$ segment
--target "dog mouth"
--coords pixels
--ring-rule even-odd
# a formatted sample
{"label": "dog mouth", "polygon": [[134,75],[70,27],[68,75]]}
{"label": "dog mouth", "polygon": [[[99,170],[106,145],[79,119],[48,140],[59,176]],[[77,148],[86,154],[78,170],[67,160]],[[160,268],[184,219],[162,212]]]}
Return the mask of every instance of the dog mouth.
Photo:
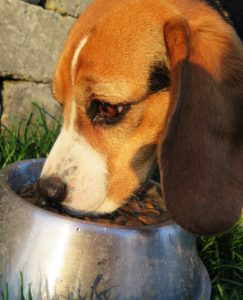
{"label": "dog mouth", "polygon": [[33,204],[57,214],[67,216],[81,220],[90,222],[95,224],[119,226],[138,227],[146,225],[155,225],[163,222],[169,219],[169,215],[165,207],[161,193],[159,184],[150,180],[142,183],[130,197],[125,202],[122,207],[118,208],[110,213],[101,213],[82,211],[74,209],[59,203],[51,203],[36,194],[36,184],[32,184],[24,187],[19,191],[17,191],[18,194]]}
{"label": "dog mouth", "polygon": [[111,220],[111,221],[124,214],[124,207],[126,211],[130,203],[136,203],[136,202],[140,203],[144,198],[149,185],[149,179],[145,180],[147,181],[142,182],[139,186],[124,202],[122,206],[109,213],[92,211],[85,211],[76,209],[65,204],[66,203],[55,202],[45,199],[38,191],[38,184],[34,184],[25,186],[24,188],[17,192],[20,196],[27,199],[34,204],[49,211],[59,214],[75,218],[83,219],[87,218],[90,220],[95,220],[99,218],[103,219],[107,219]]}
{"label": "dog mouth", "polygon": [[67,205],[63,203],[53,202],[47,200],[43,198],[41,200],[41,205],[42,207],[52,211],[60,214],[65,215],[76,218],[83,218],[96,219],[101,217],[102,218],[108,218],[112,220],[114,219],[121,214],[122,214],[122,210],[124,206],[127,206],[130,202],[135,201],[141,201],[144,197],[146,193],[147,188],[149,179],[145,180],[147,181],[142,182],[136,190],[124,201],[122,206],[109,213],[92,211],[87,211],[76,209]]}

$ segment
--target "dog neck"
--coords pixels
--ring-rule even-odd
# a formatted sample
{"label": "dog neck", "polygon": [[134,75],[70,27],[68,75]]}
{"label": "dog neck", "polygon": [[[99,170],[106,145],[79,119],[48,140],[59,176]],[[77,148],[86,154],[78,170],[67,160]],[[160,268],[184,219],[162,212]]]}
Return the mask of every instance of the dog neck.
{"label": "dog neck", "polygon": [[224,0],[205,0],[210,6],[217,10],[228,23],[234,27],[241,40],[243,40],[243,25],[242,21],[243,19],[243,5],[242,0],[236,0],[232,1]]}

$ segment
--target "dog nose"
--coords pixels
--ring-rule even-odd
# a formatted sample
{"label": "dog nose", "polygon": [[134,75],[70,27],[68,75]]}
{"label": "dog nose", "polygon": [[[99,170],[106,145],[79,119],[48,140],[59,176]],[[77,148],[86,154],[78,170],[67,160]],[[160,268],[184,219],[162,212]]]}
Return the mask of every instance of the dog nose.
{"label": "dog nose", "polygon": [[67,190],[66,184],[59,178],[54,176],[50,177],[47,177],[40,179],[37,185],[37,190],[41,196],[48,200],[52,202],[60,203],[61,202],[65,199]]}

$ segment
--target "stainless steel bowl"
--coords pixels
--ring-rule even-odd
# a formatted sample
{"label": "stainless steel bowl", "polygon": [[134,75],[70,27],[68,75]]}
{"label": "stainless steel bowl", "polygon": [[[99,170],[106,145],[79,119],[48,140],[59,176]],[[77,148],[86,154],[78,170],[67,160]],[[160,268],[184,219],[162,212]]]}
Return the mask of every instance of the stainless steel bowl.
{"label": "stainless steel bowl", "polygon": [[13,164],[0,171],[0,291],[6,290],[6,281],[8,284],[9,300],[21,299],[21,283],[20,276],[24,278],[23,291],[26,296],[29,287],[34,300],[53,299],[147,299],[163,299],[167,300],[186,299],[210,299],[211,284],[208,274],[197,253],[194,236],[181,228],[171,220],[167,221],[162,224],[135,228],[129,228],[96,224],[54,214],[31,204],[16,195],[14,191],[29,183],[34,182],[38,179],[44,160],[29,160]]}

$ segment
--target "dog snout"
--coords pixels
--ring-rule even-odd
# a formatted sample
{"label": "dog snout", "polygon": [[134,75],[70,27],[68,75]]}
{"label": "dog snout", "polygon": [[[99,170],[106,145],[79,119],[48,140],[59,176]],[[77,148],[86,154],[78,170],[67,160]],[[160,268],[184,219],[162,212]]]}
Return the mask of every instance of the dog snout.
{"label": "dog snout", "polygon": [[66,197],[67,193],[67,186],[59,177],[55,176],[51,176],[49,177],[45,177],[40,179],[37,186],[37,189],[41,196],[45,198],[46,200],[57,203],[63,202]]}

